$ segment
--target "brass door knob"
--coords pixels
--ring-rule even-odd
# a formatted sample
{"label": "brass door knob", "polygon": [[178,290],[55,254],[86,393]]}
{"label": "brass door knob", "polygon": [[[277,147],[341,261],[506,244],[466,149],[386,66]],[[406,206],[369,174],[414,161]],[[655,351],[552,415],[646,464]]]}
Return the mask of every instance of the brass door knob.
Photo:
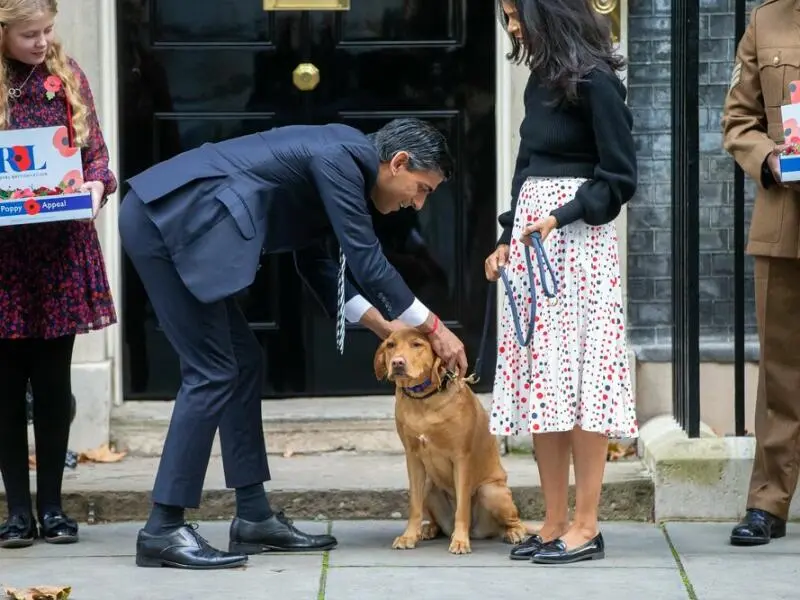
{"label": "brass door knob", "polygon": [[317,67],[311,63],[300,63],[294,70],[292,76],[293,84],[301,91],[310,91],[315,89],[319,83],[320,77],[319,71]]}

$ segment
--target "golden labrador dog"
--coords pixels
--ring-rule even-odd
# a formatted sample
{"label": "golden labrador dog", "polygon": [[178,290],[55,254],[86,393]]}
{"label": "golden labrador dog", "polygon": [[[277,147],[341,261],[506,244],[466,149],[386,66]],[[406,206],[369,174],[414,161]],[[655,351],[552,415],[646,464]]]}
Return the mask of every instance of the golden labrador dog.
{"label": "golden labrador dog", "polygon": [[507,474],[502,465],[496,441],[489,431],[489,415],[464,379],[448,375],[435,355],[427,338],[413,329],[405,329],[391,334],[379,347],[374,358],[375,375],[379,380],[386,379],[396,384],[395,414],[397,431],[404,447],[409,481],[409,517],[405,532],[394,540],[393,547],[397,549],[412,549],[419,541],[435,538],[441,533],[450,536],[449,552],[456,554],[471,553],[470,540],[502,536],[509,543],[519,543],[531,530],[522,523],[507,483]]}

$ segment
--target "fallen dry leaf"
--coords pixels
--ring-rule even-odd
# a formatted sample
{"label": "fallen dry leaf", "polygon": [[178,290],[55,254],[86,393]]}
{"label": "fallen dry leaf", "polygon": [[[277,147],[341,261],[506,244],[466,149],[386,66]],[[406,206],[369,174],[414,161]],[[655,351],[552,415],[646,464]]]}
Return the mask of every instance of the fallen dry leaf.
{"label": "fallen dry leaf", "polygon": [[284,458],[290,458],[293,456],[294,452],[292,449],[287,447],[284,452],[283,455]]}
{"label": "fallen dry leaf", "polygon": [[5,588],[5,593],[7,597],[13,600],[67,600],[71,592],[71,586],[39,586],[23,589]]}
{"label": "fallen dry leaf", "polygon": [[628,445],[624,445],[617,441],[609,442],[607,456],[607,461],[616,461],[623,458],[636,455],[636,444],[632,443]]}
{"label": "fallen dry leaf", "polygon": [[117,452],[107,444],[104,444],[97,448],[79,453],[78,460],[79,463],[93,462],[96,463],[112,463],[121,461],[126,456],[127,452]]}

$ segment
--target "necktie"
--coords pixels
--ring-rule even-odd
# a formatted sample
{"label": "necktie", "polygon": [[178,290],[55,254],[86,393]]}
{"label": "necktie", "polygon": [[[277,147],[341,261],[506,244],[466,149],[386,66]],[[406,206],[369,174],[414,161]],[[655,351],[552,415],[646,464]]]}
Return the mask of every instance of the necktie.
{"label": "necktie", "polygon": [[346,323],[345,322],[345,312],[344,308],[345,300],[345,279],[346,257],[340,247],[339,256],[338,291],[337,306],[336,339],[337,348],[340,354],[343,354]]}

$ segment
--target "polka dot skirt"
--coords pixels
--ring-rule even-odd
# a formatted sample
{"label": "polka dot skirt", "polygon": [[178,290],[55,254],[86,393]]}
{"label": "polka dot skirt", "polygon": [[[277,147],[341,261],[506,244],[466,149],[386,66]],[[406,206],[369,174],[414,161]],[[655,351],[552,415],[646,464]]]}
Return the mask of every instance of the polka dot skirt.
{"label": "polka dot skirt", "polygon": [[[498,335],[498,356],[494,386],[490,428],[496,436],[571,431],[576,425],[586,431],[603,433],[612,437],[638,437],[638,430],[633,397],[625,329],[616,228],[613,223],[597,227],[578,221],[551,233],[543,243],[560,285],[556,302],[552,303],[544,295],[534,254],[533,259],[537,300],[534,333],[530,346],[522,348],[517,341],[507,295],[504,300]],[[550,211],[572,199],[585,180],[574,178],[529,178],[523,185],[518,199],[507,271],[519,313],[522,331],[527,331],[532,297],[525,258],[519,237],[525,224],[548,215]]]}

